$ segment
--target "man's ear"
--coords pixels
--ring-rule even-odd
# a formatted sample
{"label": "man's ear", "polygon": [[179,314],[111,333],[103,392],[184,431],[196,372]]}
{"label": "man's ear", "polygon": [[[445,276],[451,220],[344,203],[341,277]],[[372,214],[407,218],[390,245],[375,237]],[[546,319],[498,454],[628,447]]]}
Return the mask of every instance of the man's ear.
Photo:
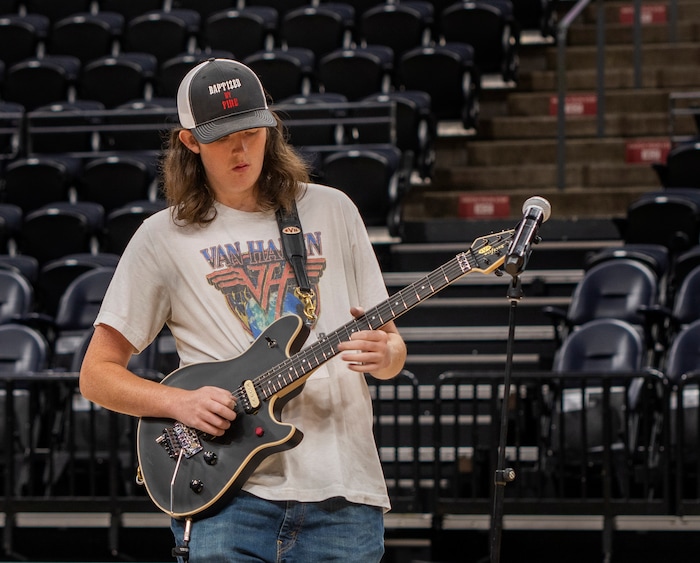
{"label": "man's ear", "polygon": [[200,154],[199,142],[195,138],[190,131],[186,129],[182,129],[178,134],[180,141],[191,151],[196,154]]}

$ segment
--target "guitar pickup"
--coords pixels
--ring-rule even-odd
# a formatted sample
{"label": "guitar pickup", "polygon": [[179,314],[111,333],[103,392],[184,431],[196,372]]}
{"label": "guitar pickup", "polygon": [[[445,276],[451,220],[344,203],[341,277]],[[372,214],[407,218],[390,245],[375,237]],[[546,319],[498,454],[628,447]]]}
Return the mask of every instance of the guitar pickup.
{"label": "guitar pickup", "polygon": [[164,448],[170,458],[177,459],[182,451],[183,456],[188,459],[195,455],[203,449],[198,433],[194,430],[177,421],[171,428],[164,428],[162,433],[157,437],[155,441]]}

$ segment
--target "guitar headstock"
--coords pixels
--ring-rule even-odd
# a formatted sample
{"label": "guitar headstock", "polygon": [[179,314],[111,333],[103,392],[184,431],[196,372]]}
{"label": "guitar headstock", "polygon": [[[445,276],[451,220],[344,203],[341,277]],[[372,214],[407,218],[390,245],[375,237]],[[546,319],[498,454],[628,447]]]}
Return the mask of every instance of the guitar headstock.
{"label": "guitar headstock", "polygon": [[470,248],[470,260],[472,269],[485,273],[489,273],[494,271],[504,263],[507,251],[512,241],[515,230],[511,229],[479,237],[475,239]]}

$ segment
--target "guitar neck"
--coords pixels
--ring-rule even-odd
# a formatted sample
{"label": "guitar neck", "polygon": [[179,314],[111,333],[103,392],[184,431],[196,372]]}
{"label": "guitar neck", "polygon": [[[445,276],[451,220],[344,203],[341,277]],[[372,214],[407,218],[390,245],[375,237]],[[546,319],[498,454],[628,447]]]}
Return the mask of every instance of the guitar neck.
{"label": "guitar neck", "polygon": [[333,357],[338,353],[337,345],[351,339],[352,334],[364,330],[376,330],[388,322],[397,318],[474,269],[474,256],[471,250],[459,254],[437,269],[391,296],[390,298],[331,333],[323,336],[308,347],[300,351],[272,369],[253,380],[257,392],[261,399],[267,400],[286,387],[296,382]]}

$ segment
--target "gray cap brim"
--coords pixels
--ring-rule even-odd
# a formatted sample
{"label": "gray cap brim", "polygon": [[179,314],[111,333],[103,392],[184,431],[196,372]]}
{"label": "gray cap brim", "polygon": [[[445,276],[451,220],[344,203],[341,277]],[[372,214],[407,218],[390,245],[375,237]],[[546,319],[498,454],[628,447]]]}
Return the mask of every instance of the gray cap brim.
{"label": "gray cap brim", "polygon": [[273,114],[267,109],[257,109],[246,113],[207,122],[191,130],[193,135],[198,142],[206,144],[211,143],[231,134],[248,129],[263,127],[275,127],[277,122]]}

